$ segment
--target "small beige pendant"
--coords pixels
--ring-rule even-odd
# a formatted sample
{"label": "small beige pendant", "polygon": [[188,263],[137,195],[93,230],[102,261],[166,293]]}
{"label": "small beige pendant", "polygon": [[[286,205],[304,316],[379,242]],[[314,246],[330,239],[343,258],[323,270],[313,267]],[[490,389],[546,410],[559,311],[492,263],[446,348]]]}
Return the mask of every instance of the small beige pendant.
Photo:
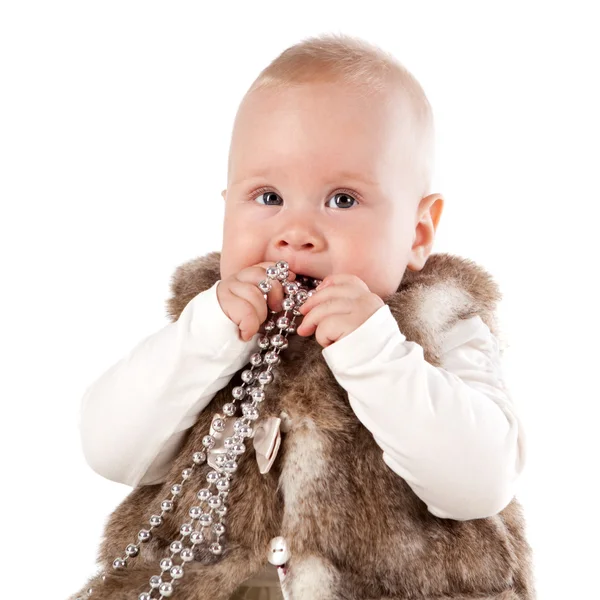
{"label": "small beige pendant", "polygon": [[281,436],[280,429],[281,419],[277,417],[267,417],[259,422],[256,426],[253,438],[253,442],[260,474],[264,474],[269,471],[277,455],[281,442]]}

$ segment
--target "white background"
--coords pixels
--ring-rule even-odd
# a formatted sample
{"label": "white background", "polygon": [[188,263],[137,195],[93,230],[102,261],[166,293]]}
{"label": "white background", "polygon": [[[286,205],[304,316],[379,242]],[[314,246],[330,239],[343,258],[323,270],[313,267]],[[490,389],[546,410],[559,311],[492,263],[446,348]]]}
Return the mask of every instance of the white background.
{"label": "white background", "polygon": [[228,3],[82,2],[30,2],[15,0],[0,4],[0,170],[1,352],[4,596],[66,598],[92,573],[105,519],[130,489],[96,475],[84,462],[77,430],[78,404],[87,386],[143,338],[167,324],[165,304],[171,273],[182,262],[220,247],[227,151],[233,117],[241,96],[261,69],[286,47],[311,34],[331,32],[359,35],[396,55],[420,81],[433,106],[437,127],[437,169],[434,189],[447,199],[434,250],[468,256],[489,270],[503,289],[502,324],[510,345],[505,355],[506,376],[527,427],[528,463],[517,494],[526,511],[529,540],[533,547],[540,599],[595,598],[600,529],[597,518],[598,438],[598,256],[597,243],[599,138],[598,37],[591,3],[373,2]]}

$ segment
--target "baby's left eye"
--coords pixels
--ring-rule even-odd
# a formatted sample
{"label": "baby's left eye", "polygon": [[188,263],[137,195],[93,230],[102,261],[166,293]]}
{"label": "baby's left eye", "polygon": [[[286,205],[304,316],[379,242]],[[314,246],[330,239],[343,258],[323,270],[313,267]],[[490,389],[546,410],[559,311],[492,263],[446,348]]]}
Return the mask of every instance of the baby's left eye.
{"label": "baby's left eye", "polygon": [[348,194],[341,192],[343,193],[336,193],[332,198],[336,203],[336,208],[348,208],[352,206],[352,203],[357,203],[356,199]]}

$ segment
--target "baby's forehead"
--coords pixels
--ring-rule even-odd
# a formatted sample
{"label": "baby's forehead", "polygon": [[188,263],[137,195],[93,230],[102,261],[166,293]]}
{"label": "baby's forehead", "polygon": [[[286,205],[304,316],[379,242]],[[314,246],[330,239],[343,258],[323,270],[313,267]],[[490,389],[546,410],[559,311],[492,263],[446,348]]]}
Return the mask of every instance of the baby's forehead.
{"label": "baby's forehead", "polygon": [[333,185],[340,181],[336,171],[345,171],[373,181],[385,179],[412,179],[413,164],[420,159],[422,148],[417,147],[421,137],[416,130],[401,90],[386,90],[378,93],[355,90],[329,83],[285,89],[258,89],[244,99],[236,116],[232,136],[228,169],[228,181],[230,185],[240,179],[275,173],[280,177],[288,172],[290,177],[305,181],[330,178]]}

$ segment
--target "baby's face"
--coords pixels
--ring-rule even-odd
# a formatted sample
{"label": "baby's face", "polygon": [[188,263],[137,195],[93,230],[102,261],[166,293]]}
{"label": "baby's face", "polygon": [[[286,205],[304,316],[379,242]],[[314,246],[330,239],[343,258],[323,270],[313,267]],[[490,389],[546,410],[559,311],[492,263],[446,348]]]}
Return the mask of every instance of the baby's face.
{"label": "baby's face", "polygon": [[416,195],[410,170],[410,144],[400,101],[389,96],[362,97],[340,83],[309,83],[293,89],[257,91],[246,97],[238,113],[232,136],[228,188],[222,193],[226,202],[221,263],[222,279],[260,262],[286,260],[293,272],[322,279],[331,274],[354,274],[363,280],[371,291],[383,298],[396,291],[411,257],[420,196]]}

